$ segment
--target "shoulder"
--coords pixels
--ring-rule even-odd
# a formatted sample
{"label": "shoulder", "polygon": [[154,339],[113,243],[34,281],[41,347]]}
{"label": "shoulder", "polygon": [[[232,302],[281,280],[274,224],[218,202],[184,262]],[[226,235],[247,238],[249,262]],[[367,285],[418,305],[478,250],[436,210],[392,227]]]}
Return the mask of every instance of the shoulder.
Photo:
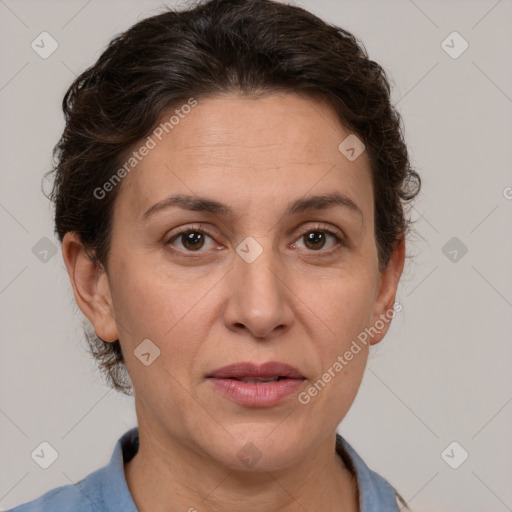
{"label": "shoulder", "polygon": [[107,511],[137,512],[136,508],[126,482],[122,465],[135,454],[138,448],[138,429],[135,427],[122,435],[117,442],[109,463],[105,466],[91,473],[77,483],[64,485],[51,490],[36,499],[20,505],[10,510],[9,512],[100,512]]}
{"label": "shoulder", "polygon": [[36,499],[20,505],[10,510],[9,512],[96,512],[101,509],[101,505],[98,503],[99,491],[98,485],[94,485],[96,471],[83,480],[75,484],[64,485],[48,491]]}

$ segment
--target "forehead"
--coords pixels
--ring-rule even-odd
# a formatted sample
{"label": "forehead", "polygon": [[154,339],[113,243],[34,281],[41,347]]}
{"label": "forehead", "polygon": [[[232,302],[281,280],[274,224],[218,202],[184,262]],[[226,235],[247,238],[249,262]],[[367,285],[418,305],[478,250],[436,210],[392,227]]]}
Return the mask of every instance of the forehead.
{"label": "forehead", "polygon": [[[188,194],[209,195],[244,210],[259,203],[265,208],[265,198],[273,203],[287,201],[308,193],[324,193],[335,190],[357,197],[359,206],[371,213],[373,199],[369,164],[366,153],[351,162],[340,150],[338,145],[351,134],[339,121],[333,109],[327,104],[308,97],[288,93],[251,97],[235,94],[199,99],[196,106],[174,117],[174,124],[167,126],[167,131],[160,129],[157,136],[150,134],[153,146],[124,179],[118,200],[124,214],[137,219],[154,203],[177,191]],[[162,116],[162,122],[168,121],[175,110]]]}

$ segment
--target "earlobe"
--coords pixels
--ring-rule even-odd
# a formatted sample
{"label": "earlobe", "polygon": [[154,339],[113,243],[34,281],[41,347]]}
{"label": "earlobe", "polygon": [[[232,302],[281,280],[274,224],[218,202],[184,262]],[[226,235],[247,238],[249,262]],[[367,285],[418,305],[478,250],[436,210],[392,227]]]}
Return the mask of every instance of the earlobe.
{"label": "earlobe", "polygon": [[397,310],[394,306],[395,304],[396,293],[400,278],[402,274],[405,260],[405,237],[398,242],[396,242],[387,265],[380,275],[378,292],[374,309],[373,321],[372,325],[378,332],[372,337],[371,342],[372,345],[376,344],[382,340],[387,332],[391,323],[392,318]]}
{"label": "earlobe", "polygon": [[62,243],[62,256],[67,269],[77,305],[93,326],[97,335],[104,341],[116,341],[119,337],[115,320],[108,278],[104,269],[95,264],[87,253],[77,234],[73,232],[67,232],[64,237]]}

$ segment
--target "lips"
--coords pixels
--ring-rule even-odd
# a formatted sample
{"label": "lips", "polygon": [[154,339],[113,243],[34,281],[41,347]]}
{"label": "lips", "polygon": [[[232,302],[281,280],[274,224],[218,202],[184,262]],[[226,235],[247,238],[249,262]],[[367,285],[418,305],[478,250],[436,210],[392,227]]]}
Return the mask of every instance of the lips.
{"label": "lips", "polygon": [[215,370],[205,377],[215,390],[230,400],[242,406],[255,408],[260,407],[271,407],[276,406],[299,390],[304,384],[306,379],[296,368],[284,363],[271,361],[258,366],[248,362],[235,363]]}
{"label": "lips", "polygon": [[304,380],[305,378],[297,369],[287,364],[273,361],[271,361],[258,366],[249,362],[245,362],[235,363],[215,370],[208,374],[205,378],[228,379],[237,380],[250,383],[259,382],[279,381],[283,379],[295,379]]}

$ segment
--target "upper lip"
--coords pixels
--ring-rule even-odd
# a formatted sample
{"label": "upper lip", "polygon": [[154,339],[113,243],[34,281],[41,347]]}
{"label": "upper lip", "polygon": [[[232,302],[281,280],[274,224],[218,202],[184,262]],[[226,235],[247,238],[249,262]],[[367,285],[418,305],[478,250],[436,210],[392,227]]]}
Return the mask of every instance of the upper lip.
{"label": "upper lip", "polygon": [[258,366],[250,362],[240,362],[231,364],[215,370],[210,373],[205,377],[210,378],[241,378],[246,377],[255,378],[259,377],[263,378],[274,377],[283,377],[300,379],[304,379],[304,376],[295,368],[285,363],[270,361]]}

